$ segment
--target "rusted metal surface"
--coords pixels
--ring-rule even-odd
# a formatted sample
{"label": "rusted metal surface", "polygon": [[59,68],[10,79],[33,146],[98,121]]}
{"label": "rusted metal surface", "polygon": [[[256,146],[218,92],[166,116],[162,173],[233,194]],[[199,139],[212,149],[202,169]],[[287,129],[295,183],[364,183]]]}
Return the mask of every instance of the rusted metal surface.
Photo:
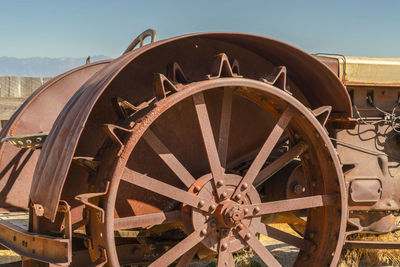
{"label": "rusted metal surface", "polygon": [[345,247],[348,248],[360,248],[379,249],[400,249],[400,242],[390,242],[366,241],[361,241],[349,240],[345,242]]}
{"label": "rusted metal surface", "polygon": [[[152,31],[145,31],[130,46],[121,57],[100,69],[81,86],[62,111],[50,132],[37,165],[31,190],[32,208],[31,230],[51,235],[65,233],[63,221],[57,212],[61,199],[71,205],[70,230],[82,231],[74,237],[86,246],[85,261],[98,265],[140,264],[154,266],[174,264],[185,266],[203,256],[215,257],[219,266],[232,266],[234,253],[249,246],[267,266],[278,266],[282,264],[258,240],[260,233],[300,249],[294,266],[336,265],[346,236],[357,233],[385,233],[400,229],[400,164],[400,128],[399,121],[400,89],[397,77],[399,60],[366,59],[337,56],[311,56],[280,42],[258,36],[230,33],[207,33],[187,35],[153,43],[156,34]],[[346,246],[357,248],[399,249],[398,243],[355,241],[347,241]],[[288,223],[301,237],[283,232],[269,225],[275,222]],[[145,37],[152,37],[152,44],[142,45]],[[135,255],[128,255],[133,248]]]}
{"label": "rusted metal surface", "polygon": [[[267,265],[277,264],[277,260],[261,245],[255,236],[260,232],[269,235],[268,230],[272,232],[271,236],[306,250],[312,247],[311,240],[319,243],[319,250],[314,252],[312,261],[337,262],[338,252],[326,256],[326,251],[340,250],[343,239],[343,232],[337,236],[340,240],[330,237],[328,232],[322,233],[324,219],[320,217],[313,223],[311,218],[319,216],[309,214],[308,225],[313,228],[311,237],[300,239],[270,228],[263,229],[259,218],[267,213],[322,207],[333,210],[324,214],[335,212],[338,221],[335,225],[344,225],[345,220],[341,220],[339,204],[345,205],[345,195],[319,195],[291,200],[261,203],[258,193],[252,185],[244,186],[245,177],[231,174],[224,174],[221,180],[213,181],[213,168],[220,168],[218,150],[209,148],[215,146],[212,128],[207,126],[213,120],[210,116],[215,113],[213,106],[207,106],[207,109],[199,109],[195,106],[208,101],[196,102],[195,97],[192,103],[194,112],[193,116],[197,117],[201,134],[197,136],[201,141],[205,154],[203,160],[210,165],[204,176],[197,178],[189,191],[183,190],[181,186],[168,184],[164,178],[155,179],[131,169],[140,167],[133,162],[136,145],[140,146],[140,137],[152,125],[160,125],[164,114],[170,112],[172,117],[176,116],[176,110],[180,110],[179,104],[197,94],[208,95],[209,102],[214,88],[224,88],[228,93],[233,87],[238,88],[236,94],[245,96],[254,101],[263,99],[250,97],[256,92],[249,92],[250,88],[264,89],[269,92],[268,88],[274,88],[262,83],[240,78],[221,78],[208,81],[189,83],[178,92],[158,102],[157,106],[130,130],[126,130],[127,138],[120,137],[124,146],[122,151],[111,146],[102,157],[104,168],[100,167],[97,180],[112,177],[108,194],[103,205],[106,216],[103,236],[108,256],[108,263],[117,266],[119,262],[114,243],[114,228],[117,222],[124,221],[126,227],[135,228],[144,226],[143,222],[150,222],[152,218],[160,218],[160,223],[166,223],[165,219],[170,213],[162,213],[151,195],[156,194],[173,200],[163,201],[164,205],[170,203],[179,202],[183,203],[181,214],[183,218],[175,217],[174,221],[182,220],[182,224],[187,224],[186,218],[190,222],[185,229],[188,236],[159,257],[152,265],[172,263],[187,252],[192,255],[190,249],[196,247],[199,242],[211,250],[218,252],[221,266],[231,261],[229,254],[244,247],[243,243],[251,246]],[[297,130],[305,140],[310,140],[309,147],[318,147],[316,139],[306,137],[309,133],[314,137],[314,128],[322,137],[325,133],[318,121],[301,105],[282,91],[283,96],[279,95],[279,90],[271,90],[288,102],[275,100],[279,113],[275,115],[286,120],[285,105],[295,105],[289,109],[295,113],[300,112],[295,109],[303,107],[304,119],[313,124],[298,121],[300,117],[297,113],[291,121],[291,131],[298,124],[307,129]],[[336,183],[343,183],[339,177],[333,178],[333,173],[341,174],[338,162],[328,153],[335,164],[330,167],[321,162],[321,167],[336,171],[330,173],[331,182],[321,180],[316,184],[330,186]],[[163,144],[163,147],[173,149],[175,153],[164,150],[158,155],[166,164],[171,156],[179,153],[178,147]],[[307,250],[299,253],[297,265],[307,264]],[[137,198],[140,192],[128,184],[148,190],[144,198]],[[264,143],[272,150],[278,140],[273,143],[268,135]],[[183,164],[175,165],[167,164],[175,174],[180,173],[176,168],[182,168]],[[132,200],[130,208],[124,207],[122,201],[127,198]],[[193,167],[200,162],[199,159],[186,167],[192,170],[192,176],[197,177],[193,172]],[[271,153],[264,149],[260,149],[256,158]],[[133,212],[138,215],[116,219],[115,217]],[[256,177],[262,166],[257,161],[253,161],[254,166],[259,166],[253,177]],[[166,142],[171,140],[164,138],[164,132],[158,131],[157,136]],[[242,197],[234,197],[234,193],[241,188],[249,190],[241,190]],[[268,134],[275,136],[275,128],[271,124]],[[224,189],[220,194],[212,189],[213,185]],[[309,157],[322,159],[328,155],[319,154],[319,157]],[[146,172],[155,174],[150,165]],[[216,162],[209,162],[209,157],[216,157]],[[284,129],[280,119],[275,123]],[[229,242],[223,243],[224,237],[229,236]],[[227,231],[225,236],[220,236],[220,231]],[[231,142],[229,147],[235,147],[237,143]],[[174,128],[181,128],[180,124],[174,124]],[[318,209],[310,209],[309,212],[318,212]],[[314,172],[319,168],[312,168],[310,172]],[[234,116],[230,123],[235,124]],[[172,127],[163,129],[169,132]],[[167,159],[164,154],[171,154]],[[334,245],[331,240],[338,240]],[[314,173],[313,178],[320,176]],[[121,143],[116,141],[116,147]],[[151,134],[155,134],[155,127]],[[324,140],[329,140],[326,135]],[[182,149],[187,149],[186,144]],[[225,125],[224,121],[219,123]]]}
{"label": "rusted metal surface", "polygon": [[142,47],[144,44],[144,40],[149,37],[151,38],[151,40],[150,42],[152,43],[156,41],[156,34],[155,30],[151,29],[148,29],[140,34],[140,35],[136,37],[124,52],[123,54],[125,54],[131,51],[137,47],[139,44],[139,47]]}
{"label": "rusted metal surface", "polygon": [[[333,66],[331,62],[336,61],[338,66],[338,72],[336,72],[345,85],[366,86],[400,86],[400,79],[398,75],[400,71],[400,58],[390,58],[354,57],[334,55],[318,56],[318,58],[324,63],[331,67]],[[327,58],[333,59],[331,61]]]}
{"label": "rusted metal surface", "polygon": [[72,245],[69,239],[59,238],[32,233],[13,224],[0,219],[0,243],[6,247],[23,256],[54,264],[67,265],[71,262],[72,256]]}
{"label": "rusted metal surface", "polygon": [[[127,97],[130,103],[139,103],[147,101],[153,97],[153,92],[147,88],[153,88],[153,73],[165,73],[165,68],[168,64],[190,58],[198,62],[197,71],[187,75],[192,79],[202,79],[211,72],[211,61],[218,52],[214,47],[219,47],[229,54],[234,54],[240,59],[247,56],[262,62],[261,58],[267,58],[271,62],[265,61],[259,66],[253,65],[247,60],[244,71],[250,77],[259,78],[266,77],[273,68],[272,64],[286,66],[289,73],[288,86],[295,96],[299,97],[305,104],[315,108],[324,105],[330,105],[335,113],[339,113],[344,116],[351,115],[351,107],[348,95],[340,81],[327,69],[320,62],[299,50],[280,42],[262,37],[242,34],[214,33],[187,35],[150,44],[126,54],[112,62],[109,66],[101,70],[87,82],[83,88],[72,98],[69,105],[65,108],[51,132],[42,151],[43,155],[39,161],[31,191],[31,197],[33,202],[41,204],[45,207],[45,216],[52,219],[65,182],[71,165],[72,158],[77,150],[84,154],[94,155],[104,141],[103,135],[88,137],[89,129],[94,124],[87,119],[91,117],[97,121],[99,125],[108,123],[117,119],[115,115],[109,114],[95,115],[96,105],[108,98],[107,88],[115,88],[127,79],[135,79],[148,76],[143,82],[137,81],[134,94],[120,93],[116,91],[111,94]],[[173,58],[170,51],[179,51],[181,55],[177,58]],[[143,70],[137,69],[140,64],[148,66]],[[135,74],[132,78],[128,78],[127,73],[131,71]],[[50,194],[43,194],[42,188],[47,188]],[[62,141],[56,136],[66,136]],[[183,67],[185,63],[179,62]],[[81,149],[78,143],[82,144]]]}
{"label": "rusted metal surface", "polygon": [[[33,93],[16,112],[10,119],[4,128],[0,131],[0,138],[8,138],[13,136],[26,135],[47,132],[50,130],[56,118],[64,106],[80,86],[91,76],[104,66],[110,61],[101,61],[74,69],[64,74],[60,75],[46,83]],[[27,149],[20,150],[9,143],[0,142],[0,207],[2,211],[24,210],[28,209],[29,194],[34,171],[40,152]]]}
{"label": "rusted metal surface", "polygon": [[1,142],[8,142],[15,146],[19,148],[28,148],[34,150],[39,149],[42,147],[45,140],[48,135],[48,132],[44,133],[41,133],[25,135],[6,137],[1,140]]}

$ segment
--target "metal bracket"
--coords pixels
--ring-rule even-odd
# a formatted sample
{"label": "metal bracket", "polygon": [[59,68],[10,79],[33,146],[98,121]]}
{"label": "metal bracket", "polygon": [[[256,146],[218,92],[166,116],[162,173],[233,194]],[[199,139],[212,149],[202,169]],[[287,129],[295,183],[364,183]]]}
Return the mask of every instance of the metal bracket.
{"label": "metal bracket", "polygon": [[106,195],[108,193],[109,185],[108,181],[106,187],[103,192],[93,193],[86,193],[76,196],[75,199],[79,201],[85,205],[85,210],[89,211],[88,231],[87,244],[90,256],[92,261],[96,266],[100,266],[104,265],[107,261],[107,257],[105,251],[102,239],[102,227],[104,223],[104,209],[103,209],[96,205],[99,201],[99,198]]}
{"label": "metal bracket", "polygon": [[215,60],[212,66],[212,69],[211,74],[207,75],[208,80],[209,79],[215,79],[223,77],[244,77],[240,75],[239,64],[237,60],[235,59],[231,64],[226,54],[225,53],[221,53],[217,55]]}
{"label": "metal bracket", "polygon": [[72,234],[70,210],[69,205],[64,201],[60,201],[59,212],[65,213],[64,223],[65,222],[64,238],[59,238],[30,232],[13,224],[3,220],[0,220],[0,243],[11,250],[24,257],[43,262],[60,265],[69,265],[72,261]]}

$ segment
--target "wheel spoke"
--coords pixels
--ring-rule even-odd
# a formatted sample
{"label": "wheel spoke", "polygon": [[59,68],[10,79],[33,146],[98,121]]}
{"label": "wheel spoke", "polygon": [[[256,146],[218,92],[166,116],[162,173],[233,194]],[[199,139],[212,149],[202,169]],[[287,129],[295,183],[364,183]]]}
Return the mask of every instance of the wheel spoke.
{"label": "wheel spoke", "polygon": [[211,210],[212,212],[215,208],[215,205],[213,201],[207,199],[203,199],[197,196],[187,192],[183,190],[142,174],[126,168],[125,169],[121,179],[135,185],[148,190],[183,203],[202,210],[207,212]]}
{"label": "wheel spoke", "polygon": [[144,134],[145,140],[148,144],[159,156],[166,164],[177,176],[188,188],[195,182],[195,179],[180,162],[169,150],[159,138],[149,129]]}
{"label": "wheel spoke", "polygon": [[148,266],[151,267],[167,266],[171,264],[180,257],[194,247],[204,239],[205,237],[206,236],[202,235],[200,230],[199,230],[192,233],[180,242],[170,249],[164,254],[151,264]]}
{"label": "wheel spoke", "polygon": [[227,159],[228,145],[230,128],[233,96],[234,89],[226,88],[224,91],[221,115],[219,132],[218,147],[218,152],[221,164],[225,169],[226,167]]}
{"label": "wheel spoke", "polygon": [[306,144],[302,142],[301,142],[288,150],[288,151],[281,156],[259,172],[254,181],[254,185],[255,187],[259,187],[261,185],[273,175],[284,167],[291,162],[294,158],[298,156],[304,152],[306,148]]}
{"label": "wheel spoke", "polygon": [[196,254],[198,250],[198,247],[196,246],[192,248],[183,255],[178,262],[175,267],[188,267],[191,262],[193,258]]}
{"label": "wheel spoke", "polygon": [[248,209],[248,215],[245,217],[252,217],[261,216],[267,214],[305,209],[313,208],[331,205],[335,204],[338,198],[338,194],[333,194],[331,195],[318,195],[306,197],[275,201],[269,202],[243,206],[244,209]]}
{"label": "wheel spoke", "polygon": [[253,184],[254,180],[259,173],[262,167],[266,161],[273,149],[276,144],[289,123],[294,113],[291,108],[287,108],[283,113],[279,119],[277,123],[272,130],[270,134],[245,175],[232,196],[233,199],[237,198],[240,193],[243,197],[250,187],[248,185]]}
{"label": "wheel spoke", "polygon": [[239,236],[246,242],[261,259],[267,266],[272,267],[280,267],[281,265],[269,251],[263,245],[257,238],[254,234],[250,232],[248,228],[242,225],[242,229],[238,231]]}
{"label": "wheel spoke", "polygon": [[218,267],[229,267],[234,266],[233,258],[232,254],[230,250],[230,230],[228,229],[221,229],[220,232],[220,238],[218,250]]}
{"label": "wheel spoke", "polygon": [[257,232],[264,235],[296,247],[300,249],[305,251],[309,251],[313,245],[309,240],[303,239],[290,234],[279,230],[273,227],[266,225],[260,223],[259,228],[258,226]]}
{"label": "wheel spoke", "polygon": [[180,221],[181,213],[178,209],[177,211],[163,212],[149,214],[143,215],[134,216],[119,218],[114,219],[114,230],[119,230],[136,228],[169,223],[174,222]]}
{"label": "wheel spoke", "polygon": [[223,170],[220,161],[211,125],[203,93],[200,93],[193,95],[193,99],[195,106],[202,136],[207,156],[213,178],[214,183],[217,190],[218,196],[223,192],[223,188],[221,186],[217,186],[217,181],[223,181]]}

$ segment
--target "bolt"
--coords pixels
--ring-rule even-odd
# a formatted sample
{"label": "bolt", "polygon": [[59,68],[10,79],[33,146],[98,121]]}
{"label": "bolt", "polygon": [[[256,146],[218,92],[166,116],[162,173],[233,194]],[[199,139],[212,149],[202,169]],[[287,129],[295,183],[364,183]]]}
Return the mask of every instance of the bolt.
{"label": "bolt", "polygon": [[215,211],[216,209],[216,205],[214,204],[213,203],[210,207],[211,212],[212,211]]}
{"label": "bolt", "polygon": [[249,233],[248,232],[245,236],[245,239],[248,240],[251,238],[251,234]]}
{"label": "bolt", "polygon": [[254,213],[259,213],[260,212],[260,208],[259,207],[255,207],[254,209]]}
{"label": "bolt", "polygon": [[243,191],[244,190],[248,188],[248,184],[247,183],[243,183],[242,186]]}
{"label": "bolt", "polygon": [[220,195],[221,199],[226,199],[227,198],[227,194],[228,193],[224,192]]}
{"label": "bolt", "polygon": [[240,200],[242,197],[242,195],[241,194],[237,194],[235,197],[236,200]]}
{"label": "bolt", "polygon": [[218,180],[216,185],[219,187],[220,187],[224,184],[223,180]]}
{"label": "bolt", "polygon": [[202,229],[201,232],[202,235],[206,235],[207,234],[207,230],[206,229]]}
{"label": "bolt", "polygon": [[199,187],[201,186],[196,185],[194,188],[194,192],[197,193],[199,192],[201,188]]}
{"label": "bolt", "polygon": [[226,250],[228,248],[228,244],[227,243],[223,243],[221,246],[222,250]]}
{"label": "bolt", "polygon": [[206,203],[202,200],[200,201],[199,201],[198,205],[199,207],[203,207],[205,204]]}
{"label": "bolt", "polygon": [[299,195],[305,192],[305,188],[304,186],[300,184],[296,184],[295,186],[294,184],[293,190],[296,195]]}

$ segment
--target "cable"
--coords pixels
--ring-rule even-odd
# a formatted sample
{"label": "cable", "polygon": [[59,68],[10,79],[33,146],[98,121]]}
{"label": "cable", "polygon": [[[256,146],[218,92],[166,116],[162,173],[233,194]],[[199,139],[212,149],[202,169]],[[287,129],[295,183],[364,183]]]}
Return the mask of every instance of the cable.
{"label": "cable", "polygon": [[369,103],[372,106],[377,110],[383,114],[383,119],[373,122],[368,122],[363,119],[366,119],[362,117],[356,105],[355,104],[353,105],[354,109],[356,112],[359,121],[366,125],[375,125],[380,124],[389,125],[393,130],[395,132],[400,135],[399,123],[396,122],[400,119],[400,116],[396,116],[395,114],[396,110],[400,104],[400,97],[394,106],[391,113],[385,111],[374,105],[373,102]]}

